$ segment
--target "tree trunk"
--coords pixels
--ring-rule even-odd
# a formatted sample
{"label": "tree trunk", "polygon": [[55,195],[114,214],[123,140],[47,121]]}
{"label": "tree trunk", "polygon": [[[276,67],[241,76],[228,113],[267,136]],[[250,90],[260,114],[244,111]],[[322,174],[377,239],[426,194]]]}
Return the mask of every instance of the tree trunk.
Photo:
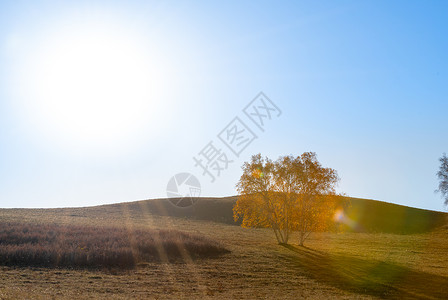
{"label": "tree trunk", "polygon": [[302,230],[299,235],[299,245],[302,246],[304,245],[305,235],[305,234]]}
{"label": "tree trunk", "polygon": [[280,244],[281,242],[279,235],[276,229],[273,227],[273,230],[274,232],[278,243]]}

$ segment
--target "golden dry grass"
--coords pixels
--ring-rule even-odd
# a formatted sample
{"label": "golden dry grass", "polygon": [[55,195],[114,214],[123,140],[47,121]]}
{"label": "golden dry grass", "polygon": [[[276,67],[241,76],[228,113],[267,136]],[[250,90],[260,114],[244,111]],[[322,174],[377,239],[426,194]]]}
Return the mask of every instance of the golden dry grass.
{"label": "golden dry grass", "polygon": [[100,207],[45,210],[0,210],[0,220],[37,223],[73,224],[95,226],[122,226],[126,228],[138,228],[173,229],[202,234],[223,243],[231,252],[218,258],[193,260],[187,255],[182,257],[183,262],[171,263],[142,263],[133,270],[108,269],[84,270],[0,267],[0,299],[25,298],[29,299],[74,298],[145,299],[216,299],[243,298],[247,299],[346,298],[408,298],[439,299],[448,298],[448,230],[442,229],[431,233],[408,235],[353,233],[338,234],[326,233],[312,235],[304,248],[293,245],[286,247],[278,245],[270,229],[243,229],[237,226],[213,222],[153,215],[146,206],[139,210],[133,210],[125,203],[112,208],[107,206]]}

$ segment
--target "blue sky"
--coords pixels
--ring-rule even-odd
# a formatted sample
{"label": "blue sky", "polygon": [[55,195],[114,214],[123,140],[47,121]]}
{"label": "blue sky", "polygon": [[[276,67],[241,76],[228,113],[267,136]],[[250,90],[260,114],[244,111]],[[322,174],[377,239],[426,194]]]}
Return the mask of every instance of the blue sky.
{"label": "blue sky", "polygon": [[[338,190],[350,196],[374,199],[427,209],[444,210],[442,198],[436,194],[438,159],[448,148],[446,113],[448,109],[448,59],[448,3],[444,1],[255,1],[216,2],[78,1],[69,4],[52,1],[0,1],[0,207],[51,207],[82,206],[165,197],[168,180],[179,172],[191,172],[201,181],[202,196],[226,196],[234,194],[242,163],[258,152],[270,157],[314,151],[322,163],[337,170],[341,178]],[[121,65],[118,55],[107,75],[118,71],[117,76],[101,81],[102,89],[93,91],[106,99],[76,100],[84,93],[78,81],[94,71],[85,68],[73,78],[77,63],[67,65],[73,72],[63,75],[59,45],[76,48],[86,35],[96,41],[106,40],[99,52],[135,57],[136,66],[133,70]],[[216,136],[237,115],[259,136],[237,157],[233,156]],[[213,183],[194,164],[193,159],[211,140],[233,160]],[[268,122],[263,133],[241,111],[261,90],[282,110],[281,116]],[[147,94],[135,103],[136,90]],[[146,76],[142,85],[132,83],[142,76]],[[127,96],[119,96],[129,87],[133,89]],[[92,78],[103,77],[95,69]],[[112,96],[115,101],[110,106],[107,97]],[[120,86],[130,78],[127,86]]]}

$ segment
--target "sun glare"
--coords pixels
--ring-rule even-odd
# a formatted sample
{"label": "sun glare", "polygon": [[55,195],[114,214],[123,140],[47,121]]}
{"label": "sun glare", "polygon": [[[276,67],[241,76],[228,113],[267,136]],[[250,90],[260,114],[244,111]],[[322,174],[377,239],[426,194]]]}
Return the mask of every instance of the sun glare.
{"label": "sun glare", "polygon": [[148,47],[133,35],[121,30],[112,30],[106,26],[84,25],[79,27],[73,26],[41,39],[21,71],[21,109],[26,111],[26,117],[48,137],[70,147],[76,147],[80,151],[86,150],[91,151],[98,150],[103,151],[107,148],[121,148],[149,127],[154,127],[160,105],[159,93],[162,85],[163,69],[157,62],[160,58],[152,56]]}

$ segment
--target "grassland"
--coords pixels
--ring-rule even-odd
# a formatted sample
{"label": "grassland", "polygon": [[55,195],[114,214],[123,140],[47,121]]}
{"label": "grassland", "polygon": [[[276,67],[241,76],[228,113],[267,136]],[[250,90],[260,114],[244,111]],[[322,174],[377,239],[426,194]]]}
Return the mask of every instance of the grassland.
{"label": "grassland", "polygon": [[175,230],[167,230],[143,229],[116,227],[100,227],[73,225],[39,224],[0,222],[0,264],[10,266],[78,267],[109,267],[132,268],[138,263],[154,261],[167,262],[180,259],[184,254],[194,258],[215,256],[229,252],[224,247],[212,240],[199,235]]}
{"label": "grassland", "polygon": [[[386,233],[377,230],[341,233],[316,233],[307,240],[306,247],[299,247],[293,244],[285,247],[277,244],[270,229],[244,229],[227,220],[228,210],[224,210],[232,200],[228,198],[221,201],[217,199],[204,199],[205,206],[213,207],[213,201],[219,206],[210,210],[210,215],[201,218],[203,208],[199,202],[195,211],[177,211],[175,216],[168,205],[145,201],[87,208],[73,208],[44,210],[0,209],[0,219],[4,222],[17,222],[29,224],[55,224],[59,226],[87,226],[106,228],[112,225],[130,230],[178,230],[216,240],[232,252],[213,258],[194,258],[188,255],[176,262],[141,262],[133,269],[114,268],[82,269],[0,266],[0,299],[26,298],[30,299],[81,298],[140,299],[144,298],[163,299],[218,298],[222,299],[237,298],[255,299],[338,298],[352,299],[401,298],[448,299],[448,227],[426,224],[437,224],[433,219],[425,220],[415,234]],[[436,216],[440,223],[446,214],[423,211],[421,217]],[[359,218],[358,223],[367,228],[365,221]],[[404,218],[399,224],[410,222]]]}

